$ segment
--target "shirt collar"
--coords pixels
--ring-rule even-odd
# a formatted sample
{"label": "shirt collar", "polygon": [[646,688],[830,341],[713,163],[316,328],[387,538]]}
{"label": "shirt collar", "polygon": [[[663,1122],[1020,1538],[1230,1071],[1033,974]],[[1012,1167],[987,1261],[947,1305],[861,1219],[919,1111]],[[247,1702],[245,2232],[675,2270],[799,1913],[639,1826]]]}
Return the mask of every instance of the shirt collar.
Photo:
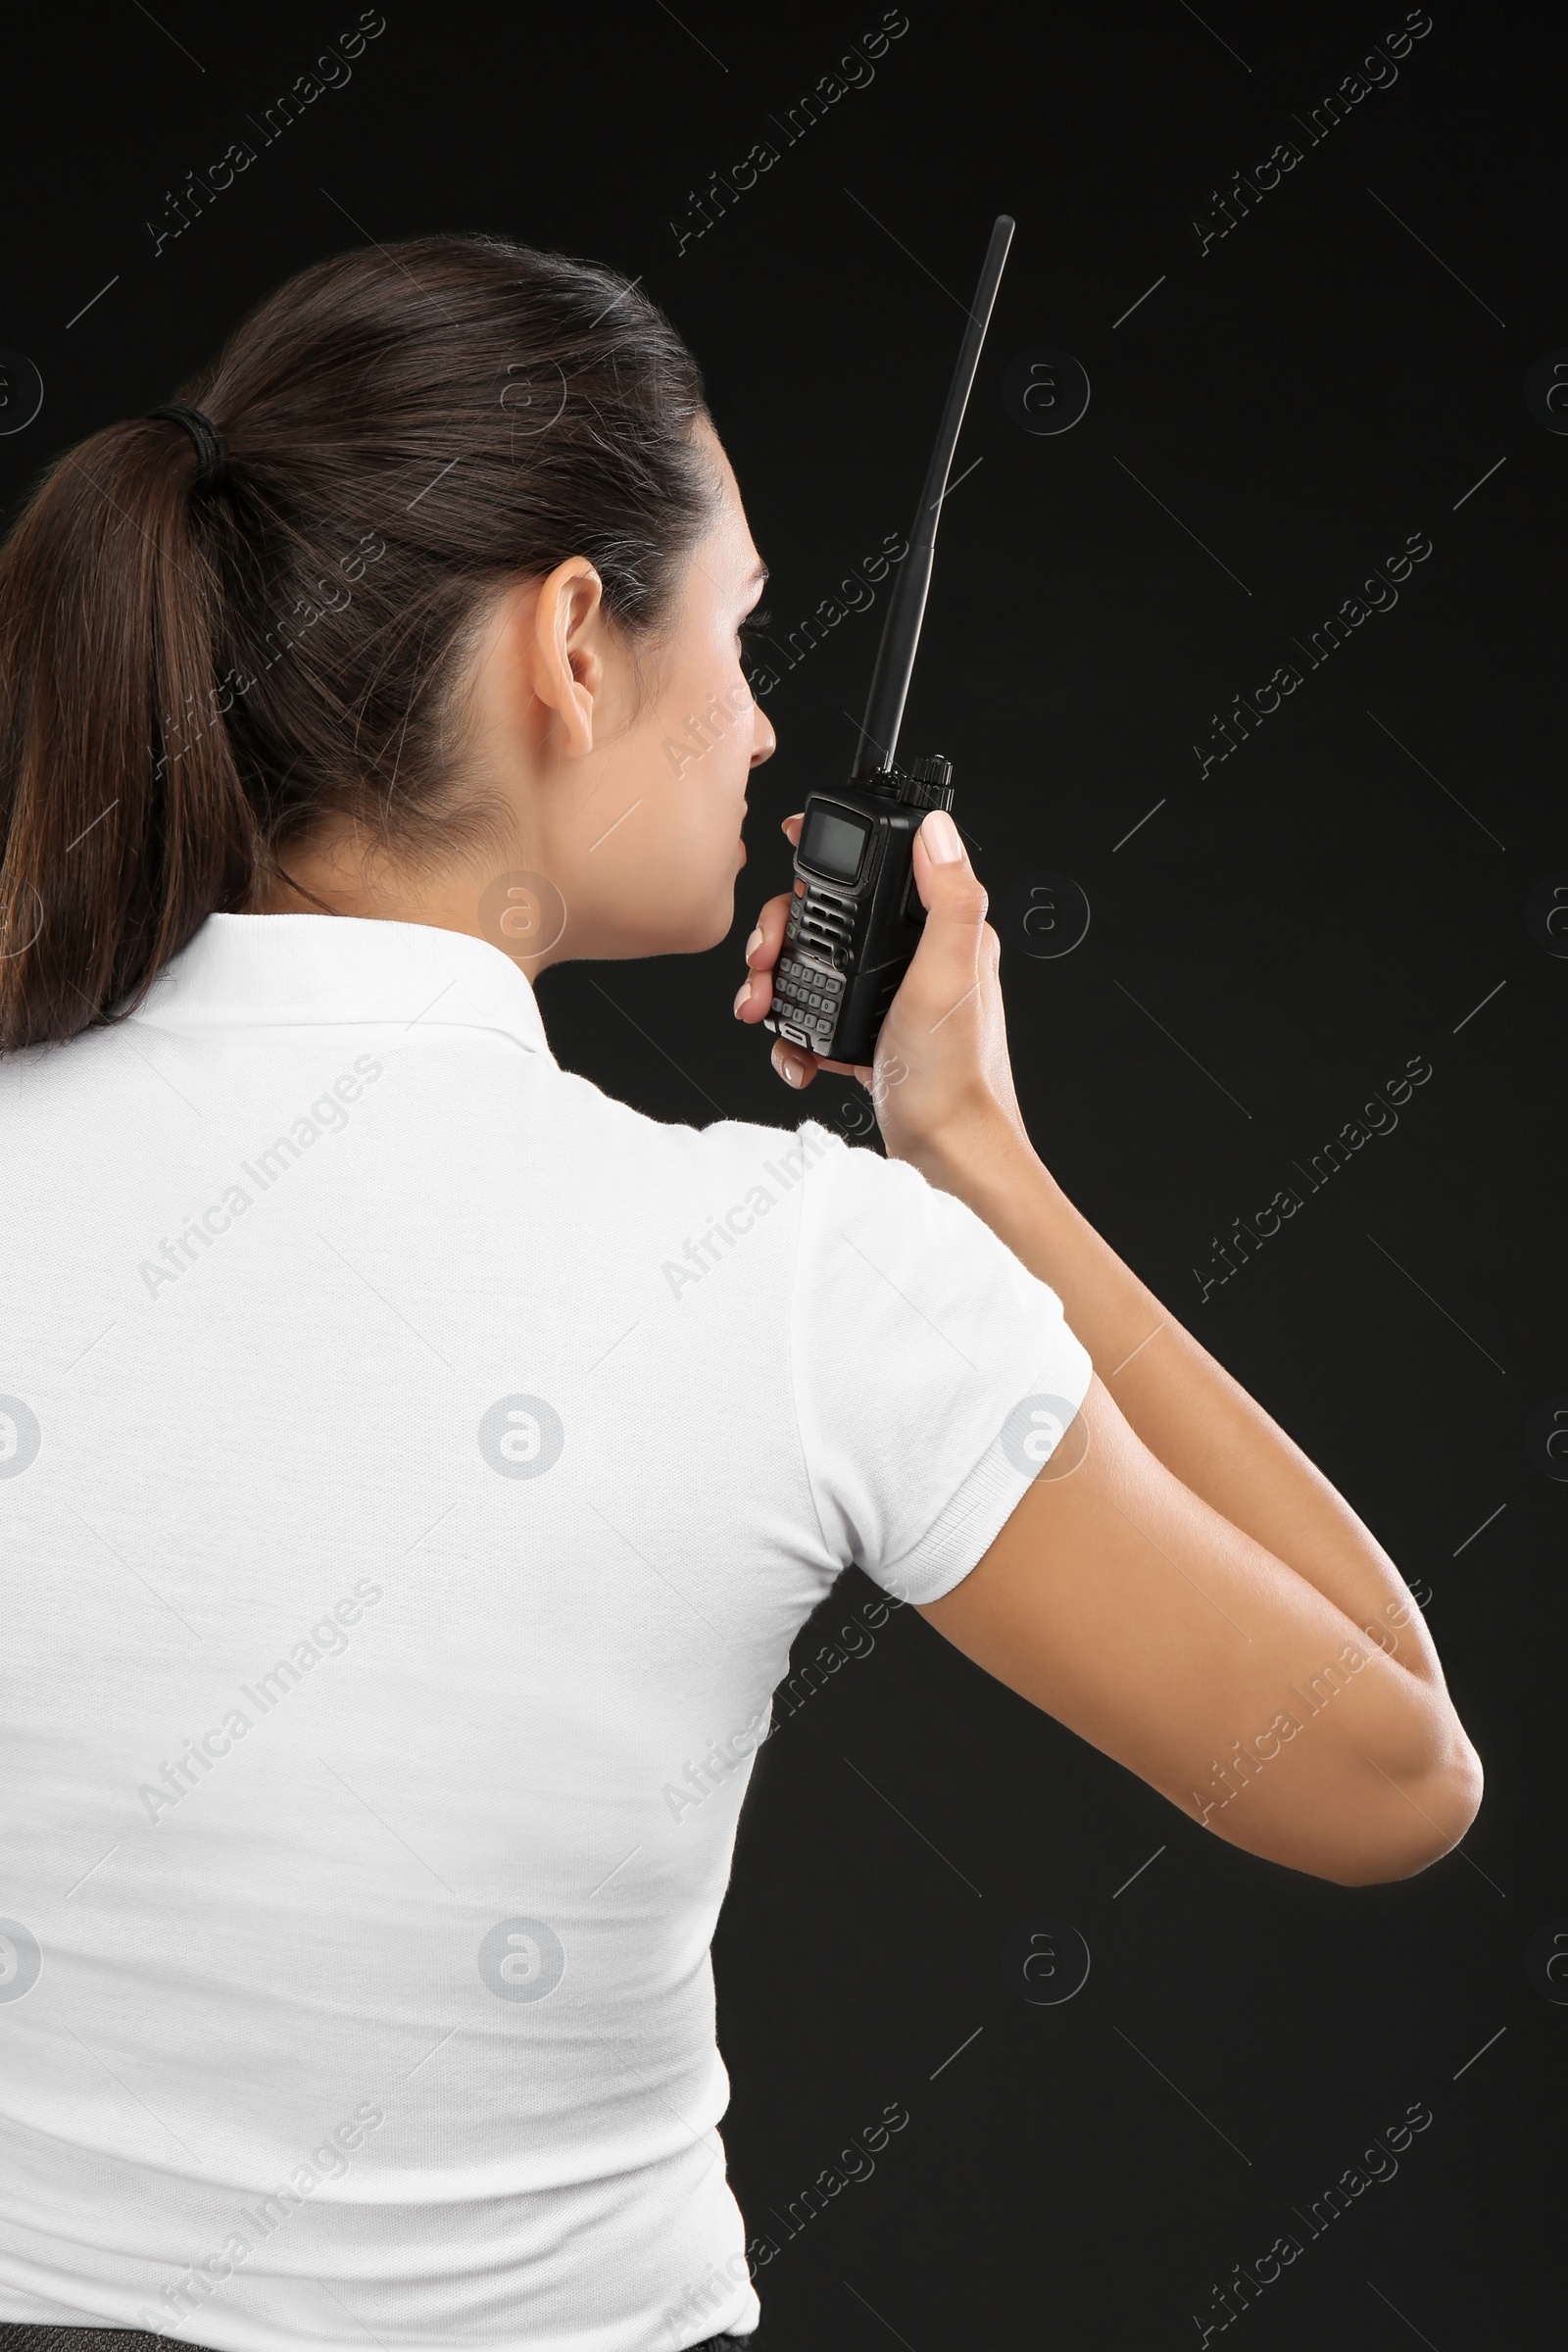
{"label": "shirt collar", "polygon": [[555,1066],[532,984],[505,952],[474,936],[421,924],[312,913],[253,914],[215,912],[156,978],[133,1017],[151,1026],[181,1031],[218,1028],[365,1025],[459,1027],[499,1032]]}

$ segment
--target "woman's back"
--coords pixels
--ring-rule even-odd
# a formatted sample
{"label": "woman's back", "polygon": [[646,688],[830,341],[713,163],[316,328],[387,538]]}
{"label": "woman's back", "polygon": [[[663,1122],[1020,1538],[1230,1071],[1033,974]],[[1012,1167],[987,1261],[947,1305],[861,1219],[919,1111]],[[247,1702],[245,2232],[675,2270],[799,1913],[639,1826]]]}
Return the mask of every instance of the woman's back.
{"label": "woman's back", "polygon": [[742,1795],[795,1633],[849,1558],[916,1602],[949,1589],[1010,1515],[1033,1466],[996,1442],[1020,1398],[1082,1398],[1091,1368],[1054,1299],[959,1201],[817,1127],[662,1127],[556,1066],[528,980],[486,942],[415,923],[217,913],[123,1024],[12,1057],[0,1072],[5,1415],[15,1438],[0,1474],[9,1615],[0,1776],[11,1794],[7,2129],[0,2140],[0,2314],[161,2330],[235,2347],[489,2340],[635,2352],[756,2323],[743,2232],[715,2127],[727,2101],[708,1958]]}

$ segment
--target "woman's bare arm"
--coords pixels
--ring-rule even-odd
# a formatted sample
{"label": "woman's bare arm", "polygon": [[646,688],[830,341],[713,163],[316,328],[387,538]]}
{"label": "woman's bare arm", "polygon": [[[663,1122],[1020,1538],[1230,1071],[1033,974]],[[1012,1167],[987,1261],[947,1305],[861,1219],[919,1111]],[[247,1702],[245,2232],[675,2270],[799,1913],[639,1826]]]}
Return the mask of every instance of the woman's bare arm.
{"label": "woman's bare arm", "polygon": [[1338,1491],[1270,1416],[1175,1318],[1076,1208],[1015,1129],[1001,1120],[972,1127],[923,1156],[929,1180],[962,1199],[1061,1299],[1065,1316],[1133,1432],[1189,1491],[1310,1583],[1364,1634],[1410,1673],[1442,1689],[1441,1667],[1418,1607],[1392,1559]]}
{"label": "woman's bare arm", "polygon": [[1195,1820],[1253,1854],[1348,1885],[1402,1878],[1432,1863],[1463,1835],[1480,1803],[1481,1770],[1440,1680],[1407,1672],[1314,1584],[1195,1494],[1141,1442],[1097,1375],[1077,1418],[982,1560],[951,1592],[921,1612],[974,1661],[1149,1782]]}
{"label": "woman's bare arm", "polygon": [[[1083,1408],[983,1559],[954,1591],[921,1612],[979,1664],[1125,1764],[1216,1833],[1259,1855],[1347,1884],[1409,1876],[1461,1838],[1481,1802],[1482,1767],[1454,1710],[1421,1614],[1392,1560],[1342,1495],[1278,1425],[1180,1324],[1072,1204],[1034,1151],[1015,1101],[999,980],[1000,945],[956,833],[928,816],[916,842],[915,875],[928,915],[920,946],[881,1032],[870,1083],[886,1147],[969,1205],[1058,1297],[1096,1370]],[[753,977],[736,1013],[754,1021],[765,1012],[789,900],[767,904],[747,952]],[[780,1043],[774,1065],[798,1086],[828,1065]]]}

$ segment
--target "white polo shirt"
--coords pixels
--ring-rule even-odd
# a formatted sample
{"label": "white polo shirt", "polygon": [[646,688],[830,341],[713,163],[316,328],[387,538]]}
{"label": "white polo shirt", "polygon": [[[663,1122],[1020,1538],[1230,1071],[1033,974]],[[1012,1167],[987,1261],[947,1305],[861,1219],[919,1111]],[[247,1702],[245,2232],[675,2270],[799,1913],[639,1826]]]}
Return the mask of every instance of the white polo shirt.
{"label": "white polo shirt", "polygon": [[490,944],[434,928],[344,918],[216,914],[125,1023],[0,1061],[0,2319],[160,2330],[227,2352],[526,2346],[529,2352],[654,2352],[758,2324],[746,2227],[726,2180],[710,1950],[752,1760],[798,1629],[849,1561],[914,1602],[948,1592],[985,1552],[1092,1377],[1057,1301],[962,1203],[816,1125],[661,1125],[557,1066],[527,979]]}

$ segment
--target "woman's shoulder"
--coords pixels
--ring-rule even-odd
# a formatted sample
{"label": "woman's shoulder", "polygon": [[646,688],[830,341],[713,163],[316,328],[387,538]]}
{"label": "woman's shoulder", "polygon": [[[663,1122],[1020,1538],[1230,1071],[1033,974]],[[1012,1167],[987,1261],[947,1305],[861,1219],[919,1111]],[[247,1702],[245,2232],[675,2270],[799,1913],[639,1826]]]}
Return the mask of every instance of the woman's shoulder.
{"label": "woman's shoulder", "polygon": [[715,1262],[743,1236],[768,1234],[768,1245],[744,1251],[759,1281],[835,1285],[851,1261],[889,1259],[913,1268],[945,1261],[959,1284],[994,1271],[987,1260],[1009,1255],[960,1201],[935,1191],[916,1168],[808,1115],[787,1126],[726,1117],[700,1124],[659,1120],[583,1080],[567,1079],[564,1100],[577,1134],[556,1169],[556,1181],[569,1190],[574,1210],[612,1223],[623,1246],[642,1256],[658,1235],[676,1235],[665,1275],[672,1288],[686,1286],[681,1264],[703,1266],[706,1234]]}
{"label": "woman's shoulder", "polygon": [[733,1188],[771,1187],[775,1194],[794,1189],[810,1169],[864,1160],[883,1166],[873,1152],[853,1149],[840,1133],[810,1116],[790,1127],[722,1116],[703,1124],[658,1119],[581,1078],[565,1077],[574,1111],[590,1130],[597,1130],[594,1144],[627,1174],[646,1182],[698,1183],[709,1189],[721,1181]]}

